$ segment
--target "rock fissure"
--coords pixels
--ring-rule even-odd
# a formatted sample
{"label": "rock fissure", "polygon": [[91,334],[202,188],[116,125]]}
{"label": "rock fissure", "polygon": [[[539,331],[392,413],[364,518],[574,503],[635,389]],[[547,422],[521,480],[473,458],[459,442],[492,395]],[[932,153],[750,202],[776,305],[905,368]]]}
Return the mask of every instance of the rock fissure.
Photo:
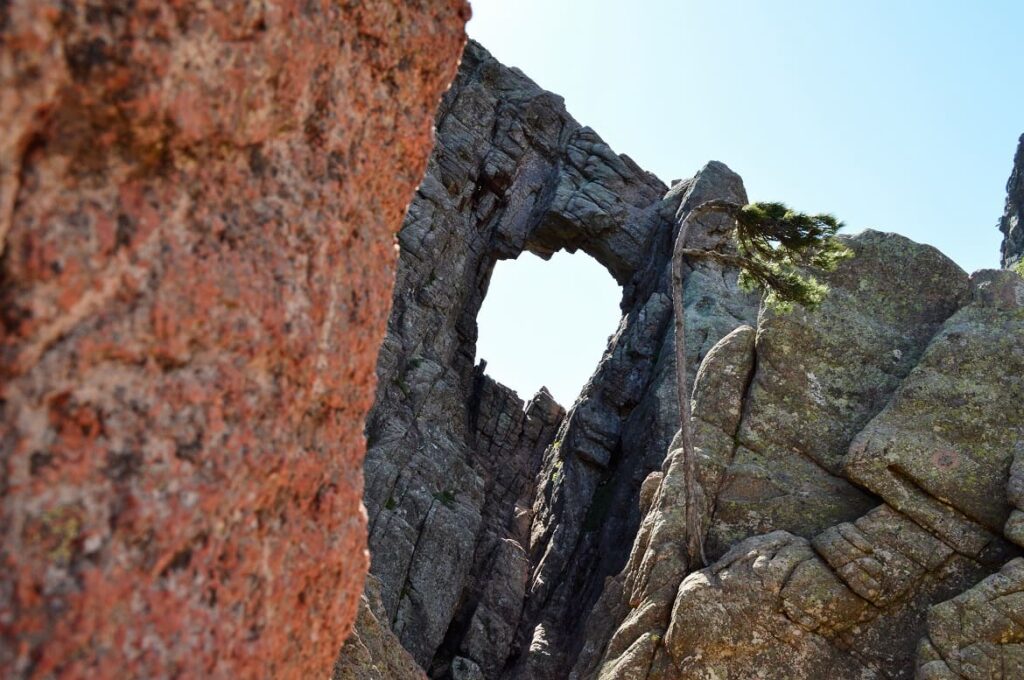
{"label": "rock fissure", "polygon": [[904,469],[900,466],[893,464],[885,469],[902,485],[929,506],[939,506],[939,512],[948,517],[948,521],[966,528],[958,528],[958,532],[962,532],[974,539],[970,542],[959,541],[940,530],[936,531],[935,524],[926,520],[931,514],[907,513],[908,517],[926,531],[935,532],[937,538],[956,552],[970,559],[977,559],[991,542],[998,539],[980,524],[960,511],[956,507],[932,494],[915,479],[912,472]]}

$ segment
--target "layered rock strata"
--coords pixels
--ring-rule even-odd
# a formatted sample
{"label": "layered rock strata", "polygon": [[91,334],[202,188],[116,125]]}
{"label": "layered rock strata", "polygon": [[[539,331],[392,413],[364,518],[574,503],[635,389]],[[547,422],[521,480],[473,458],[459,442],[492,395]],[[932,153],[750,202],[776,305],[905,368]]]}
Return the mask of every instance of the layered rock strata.
{"label": "layered rock strata", "polygon": [[363,421],[374,395],[374,366],[389,307],[395,259],[393,238],[430,151],[432,114],[458,60],[469,10],[463,1],[334,3],[293,1],[192,3],[15,1],[0,3],[0,260],[0,536],[0,677],[316,677],[325,675],[353,620],[367,565],[362,494]]}

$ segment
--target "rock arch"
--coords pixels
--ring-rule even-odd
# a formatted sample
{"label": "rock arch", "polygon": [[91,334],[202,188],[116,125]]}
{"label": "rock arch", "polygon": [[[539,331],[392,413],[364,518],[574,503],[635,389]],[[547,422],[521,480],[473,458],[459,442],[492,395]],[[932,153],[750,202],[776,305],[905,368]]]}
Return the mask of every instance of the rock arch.
{"label": "rock arch", "polygon": [[[367,424],[366,503],[369,516],[373,574],[380,579],[383,604],[397,637],[423,667],[447,664],[454,656],[468,655],[491,676],[505,666],[549,656],[526,654],[538,632],[572,630],[596,599],[604,578],[622,568],[639,519],[636,500],[643,478],[659,465],[675,428],[667,267],[678,214],[713,196],[746,201],[740,178],[718,162],[670,189],[567,115],[560,98],[541,90],[520,73],[499,64],[477,44],[468,45],[458,79],[437,113],[438,145],[399,236],[401,251],[392,311],[378,366],[379,392]],[[529,251],[545,258],[560,250],[587,252],[623,287],[621,323],[595,373],[567,413],[544,392],[525,404],[474,366],[477,318],[495,262]],[[754,322],[757,300],[737,291],[734,275],[711,266],[695,272],[687,309],[693,314],[695,360],[738,324]],[[542,663],[564,671],[570,640],[545,639],[556,657]],[[720,217],[710,216],[697,236],[712,245],[722,236]],[[543,470],[543,486],[533,480]]]}
{"label": "rock arch", "polygon": [[501,260],[495,265],[486,296],[477,319],[479,335],[476,348],[477,362],[486,362],[486,373],[524,395],[533,393],[543,384],[560,404],[573,403],[619,325],[621,288],[593,258],[581,252],[572,254],[562,251],[546,261],[530,253],[524,253],[514,260]]}

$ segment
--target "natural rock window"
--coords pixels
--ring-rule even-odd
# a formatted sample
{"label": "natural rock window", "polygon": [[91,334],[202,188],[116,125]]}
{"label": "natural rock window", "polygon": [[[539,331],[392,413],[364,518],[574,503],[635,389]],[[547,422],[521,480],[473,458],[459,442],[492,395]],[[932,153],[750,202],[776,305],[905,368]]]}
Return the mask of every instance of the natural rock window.
{"label": "natural rock window", "polygon": [[[606,145],[596,133],[569,117],[560,99],[498,63],[478,45],[470,44],[463,56],[460,78],[444,98],[437,117],[437,147],[397,238],[401,250],[387,335],[379,351],[377,395],[366,426],[365,494],[373,575],[379,583],[381,615],[413,660],[435,677],[478,670],[489,679],[520,665],[519,678],[568,677],[584,625],[608,577],[621,573],[640,525],[640,483],[661,465],[678,425],[667,269],[678,216],[711,198],[747,202],[741,179],[722,163],[710,163],[690,179],[667,185]],[[736,274],[710,262],[689,273],[685,303],[693,336],[686,346],[693,366],[736,326],[756,324],[758,299],[737,289]],[[537,318],[542,350],[520,347],[515,355],[534,362],[553,354],[559,365],[578,355],[581,366],[575,385],[561,391],[548,379],[562,370],[539,370],[539,378],[513,392],[491,346],[488,316],[492,307],[520,327]],[[583,305],[564,298],[601,299],[590,276],[557,274],[559,261],[604,269],[594,275],[611,290],[606,321],[586,333],[594,354],[537,315],[546,297],[572,327],[571,312]],[[525,311],[510,310],[501,300],[502,279],[530,261],[556,279],[520,285],[510,304],[525,303]],[[702,221],[699,238],[708,249],[720,246],[725,233],[720,219]],[[564,410],[547,391],[533,392],[543,383],[557,391]],[[588,381],[578,401],[570,403],[582,381]]]}
{"label": "natural rock window", "polygon": [[543,386],[547,387],[556,401],[567,406],[572,404],[593,372],[620,320],[619,299],[622,292],[606,270],[588,255],[558,252],[548,262],[527,252],[515,260],[497,262],[478,318],[477,361],[487,361],[487,374],[527,398]]}

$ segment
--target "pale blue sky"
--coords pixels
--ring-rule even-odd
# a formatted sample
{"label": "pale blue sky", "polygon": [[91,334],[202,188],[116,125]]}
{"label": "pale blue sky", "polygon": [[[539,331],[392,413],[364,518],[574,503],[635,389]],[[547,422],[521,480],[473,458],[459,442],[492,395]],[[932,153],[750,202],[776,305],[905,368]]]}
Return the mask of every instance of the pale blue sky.
{"label": "pale blue sky", "polygon": [[[969,271],[997,266],[1000,237],[996,227],[1017,138],[1024,130],[1024,1],[1020,0],[701,0],[633,0],[475,0],[468,32],[507,65],[517,66],[543,87],[564,96],[569,113],[596,130],[617,152],[625,153],[666,182],[690,175],[710,159],[722,160],[743,176],[752,200],[782,200],[802,210],[834,212],[855,232],[867,227],[897,232],[939,248]],[[608,275],[589,260],[569,270],[555,261],[540,267],[523,259],[499,264],[481,316],[480,356],[489,360],[489,372],[527,397],[545,383],[563,403],[570,403],[597,363],[606,338],[617,324],[618,291]],[[557,315],[532,319],[497,312],[519,300],[549,299],[565,306],[574,294],[586,299],[587,311],[560,328]],[[550,366],[537,365],[541,355],[554,355]],[[587,260],[582,254],[564,260]]]}

